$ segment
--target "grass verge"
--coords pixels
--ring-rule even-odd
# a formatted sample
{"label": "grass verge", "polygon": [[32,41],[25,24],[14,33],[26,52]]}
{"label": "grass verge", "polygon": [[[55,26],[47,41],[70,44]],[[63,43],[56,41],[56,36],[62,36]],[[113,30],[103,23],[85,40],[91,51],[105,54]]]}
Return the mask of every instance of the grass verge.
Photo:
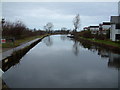
{"label": "grass verge", "polygon": [[42,35],[30,37],[22,39],[17,40],[16,39],[14,43],[12,42],[8,42],[4,43],[1,45],[0,46],[2,46],[3,50],[5,48],[11,48],[16,47],[24,43],[26,43],[37,38],[41,38],[48,35],[49,34],[44,34],[46,35]]}
{"label": "grass verge", "polygon": [[109,40],[97,40],[99,39],[86,38],[80,37],[80,38],[88,40],[94,42],[107,45],[120,48],[120,42],[116,42]]}

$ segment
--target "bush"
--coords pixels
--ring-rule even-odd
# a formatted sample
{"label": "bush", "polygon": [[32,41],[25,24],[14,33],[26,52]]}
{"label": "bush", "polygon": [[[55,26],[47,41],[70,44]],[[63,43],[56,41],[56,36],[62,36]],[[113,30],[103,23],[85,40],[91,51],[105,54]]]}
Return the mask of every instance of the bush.
{"label": "bush", "polygon": [[86,38],[92,38],[94,36],[90,33],[92,32],[88,30],[89,31],[83,31],[79,33],[79,36]]}
{"label": "bush", "polygon": [[26,27],[26,26],[23,22],[19,21],[13,22],[4,21],[6,22],[2,23],[2,27],[3,31],[2,32],[3,38],[8,38],[21,39],[28,37],[34,36],[37,35],[42,35],[46,33],[44,31],[36,30],[32,30]]}
{"label": "bush", "polygon": [[106,36],[102,34],[95,34],[94,38],[97,39],[101,40],[105,40],[106,38]]}

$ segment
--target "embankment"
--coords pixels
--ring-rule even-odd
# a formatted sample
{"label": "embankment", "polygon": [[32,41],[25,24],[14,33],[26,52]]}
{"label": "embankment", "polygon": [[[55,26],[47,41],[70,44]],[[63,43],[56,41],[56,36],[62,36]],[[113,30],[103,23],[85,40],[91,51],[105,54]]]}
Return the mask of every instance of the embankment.
{"label": "embankment", "polygon": [[10,67],[15,65],[20,62],[20,59],[32,48],[41,41],[44,37],[49,36],[47,35],[43,37],[34,42],[27,46],[26,46],[23,48],[13,52],[10,56],[5,58],[5,59],[2,60],[2,69],[4,72],[8,70]]}
{"label": "embankment", "polygon": [[110,50],[114,52],[115,53],[120,53],[120,47],[119,46],[115,46],[110,44],[106,44],[101,42],[98,42],[94,40],[90,40],[85,38],[78,37],[80,38],[77,37],[75,38],[74,39],[81,42],[83,42],[90,43],[104,48],[108,50]]}

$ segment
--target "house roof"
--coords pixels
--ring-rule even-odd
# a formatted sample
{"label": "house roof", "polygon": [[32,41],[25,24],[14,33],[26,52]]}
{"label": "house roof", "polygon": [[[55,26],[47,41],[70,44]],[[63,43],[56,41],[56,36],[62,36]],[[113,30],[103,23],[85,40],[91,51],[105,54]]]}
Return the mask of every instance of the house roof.
{"label": "house roof", "polygon": [[99,26],[89,26],[89,28],[99,28]]}
{"label": "house roof", "polygon": [[111,23],[109,22],[103,22],[102,26],[103,25],[111,25]]}
{"label": "house roof", "polygon": [[119,24],[120,22],[120,16],[111,16],[111,23]]}
{"label": "house roof", "polygon": [[84,29],[88,29],[88,27],[84,27]]}

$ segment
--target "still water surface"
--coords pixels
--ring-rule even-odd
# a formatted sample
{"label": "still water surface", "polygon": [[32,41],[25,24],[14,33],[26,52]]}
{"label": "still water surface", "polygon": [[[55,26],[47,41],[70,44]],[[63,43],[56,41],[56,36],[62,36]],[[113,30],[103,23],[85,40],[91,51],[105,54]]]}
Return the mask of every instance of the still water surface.
{"label": "still water surface", "polygon": [[118,70],[119,66],[118,61],[120,59],[120,55],[93,45],[90,45],[86,43],[79,42],[72,40],[65,35],[52,35],[54,36],[47,37],[45,38],[33,48],[24,56],[22,58],[19,63],[13,66],[9,69],[3,74],[3,79],[8,86],[8,87],[13,88],[117,88],[118,86]]}

